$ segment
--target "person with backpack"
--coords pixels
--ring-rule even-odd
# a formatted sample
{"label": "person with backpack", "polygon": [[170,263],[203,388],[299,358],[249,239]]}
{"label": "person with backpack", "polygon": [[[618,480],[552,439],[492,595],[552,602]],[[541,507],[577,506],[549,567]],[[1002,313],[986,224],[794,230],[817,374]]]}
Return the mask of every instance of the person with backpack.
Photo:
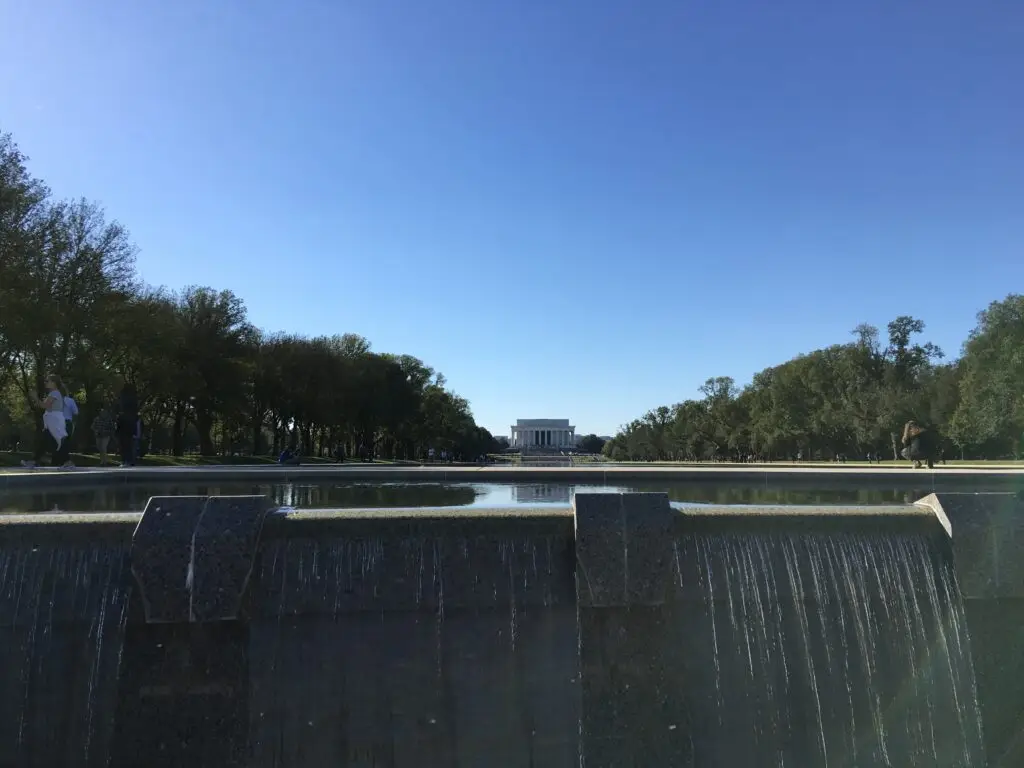
{"label": "person with backpack", "polygon": [[92,430],[95,438],[97,450],[100,458],[100,466],[105,466],[108,464],[107,453],[111,438],[115,437],[116,429],[115,420],[112,413],[112,408],[108,406],[104,406],[93,420],[92,425]]}
{"label": "person with backpack", "polygon": [[141,418],[137,418],[135,423],[134,440],[134,456],[136,460],[140,459],[146,454],[143,446],[143,437],[144,423]]}
{"label": "person with backpack", "polygon": [[79,415],[79,408],[74,398],[71,396],[70,391],[66,391],[63,397],[63,413],[66,425],[66,429],[68,437],[66,438],[69,442],[68,450],[70,453],[71,444],[74,438],[77,415]]}

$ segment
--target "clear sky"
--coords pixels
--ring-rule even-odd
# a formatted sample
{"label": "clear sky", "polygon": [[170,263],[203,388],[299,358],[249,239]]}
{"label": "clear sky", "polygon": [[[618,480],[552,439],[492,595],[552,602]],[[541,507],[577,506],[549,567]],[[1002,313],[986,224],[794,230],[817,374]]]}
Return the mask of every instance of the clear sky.
{"label": "clear sky", "polygon": [[150,284],[228,287],[243,297],[257,326],[310,334],[359,332],[379,351],[413,353],[444,373],[484,426],[501,435],[516,418],[570,418],[580,432],[608,433],[652,407],[694,396],[705,377],[728,374],[745,384],[757,370],[818,346],[847,341],[853,326],[909,313],[926,320],[928,337],[955,355],[981,307],[1024,286],[1024,4],[1020,0],[901,2],[890,0],[641,0],[275,0],[0,0],[4,42],[0,49],[0,130],[10,131],[57,195],[93,197],[130,229],[140,248],[139,271]]}

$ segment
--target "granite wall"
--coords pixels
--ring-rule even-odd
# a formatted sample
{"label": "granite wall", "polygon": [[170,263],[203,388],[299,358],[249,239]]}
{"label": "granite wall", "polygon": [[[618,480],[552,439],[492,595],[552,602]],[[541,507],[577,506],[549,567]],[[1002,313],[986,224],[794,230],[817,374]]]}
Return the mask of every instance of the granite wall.
{"label": "granite wall", "polygon": [[40,525],[0,522],[0,755],[0,766],[14,768],[69,766],[107,766],[118,694],[118,670],[132,585],[127,558],[127,531],[117,526]]}
{"label": "granite wall", "polygon": [[[663,494],[578,494],[574,514],[557,510],[414,510],[277,516],[259,501],[154,500],[148,524],[131,516],[10,518],[0,524],[0,625],[6,653],[0,684],[0,766],[563,766],[850,765],[1013,765],[1023,691],[1005,672],[1020,647],[1019,564],[978,544],[993,516],[1016,526],[1009,497],[978,504],[943,496],[928,507],[672,510]],[[953,547],[937,511],[952,520]]]}
{"label": "granite wall", "polygon": [[964,600],[965,617],[969,630],[989,765],[1009,767],[1024,765],[1024,617],[1024,512],[1024,501],[1020,494],[942,494],[924,499],[922,503],[942,512],[950,520],[956,570]]}

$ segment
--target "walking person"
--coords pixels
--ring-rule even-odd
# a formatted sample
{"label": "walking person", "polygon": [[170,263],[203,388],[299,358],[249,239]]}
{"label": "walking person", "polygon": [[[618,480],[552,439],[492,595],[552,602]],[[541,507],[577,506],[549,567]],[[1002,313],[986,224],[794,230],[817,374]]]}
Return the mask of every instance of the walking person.
{"label": "walking person", "polygon": [[[65,388],[63,399],[63,413],[65,421],[67,436],[67,452],[70,454],[74,438],[76,419],[79,413],[79,407],[74,399]],[[75,465],[68,460],[66,464],[65,468],[73,468]]]}
{"label": "walking person", "polygon": [[125,383],[120,393],[118,405],[118,413],[116,425],[122,466],[127,467],[135,465],[135,456],[136,434],[138,422],[138,401],[136,389],[131,383]]}
{"label": "walking person", "polygon": [[91,425],[100,459],[100,466],[105,466],[108,464],[107,453],[111,438],[114,437],[116,430],[116,423],[110,406],[104,406],[94,419]]}
{"label": "walking person", "polygon": [[135,423],[134,432],[134,458],[137,460],[144,456],[145,452],[143,449],[143,433],[144,425],[141,418],[137,418]]}
{"label": "walking person", "polygon": [[68,458],[69,444],[67,438],[67,431],[64,416],[64,387],[59,377],[51,373],[43,382],[48,393],[42,398],[30,398],[30,404],[42,410],[42,428],[38,435],[34,461],[23,461],[22,466],[29,468],[37,466],[41,461],[43,452],[51,452],[52,465],[71,468]]}

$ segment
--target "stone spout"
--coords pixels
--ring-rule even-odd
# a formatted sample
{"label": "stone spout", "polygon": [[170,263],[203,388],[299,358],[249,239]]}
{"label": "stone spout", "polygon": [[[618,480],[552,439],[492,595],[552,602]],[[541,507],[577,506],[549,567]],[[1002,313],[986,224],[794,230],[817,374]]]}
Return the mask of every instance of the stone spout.
{"label": "stone spout", "polygon": [[236,619],[249,579],[264,520],[274,504],[265,496],[179,497],[151,497],[132,537],[130,553],[131,570],[139,586],[146,623],[198,623]]}

